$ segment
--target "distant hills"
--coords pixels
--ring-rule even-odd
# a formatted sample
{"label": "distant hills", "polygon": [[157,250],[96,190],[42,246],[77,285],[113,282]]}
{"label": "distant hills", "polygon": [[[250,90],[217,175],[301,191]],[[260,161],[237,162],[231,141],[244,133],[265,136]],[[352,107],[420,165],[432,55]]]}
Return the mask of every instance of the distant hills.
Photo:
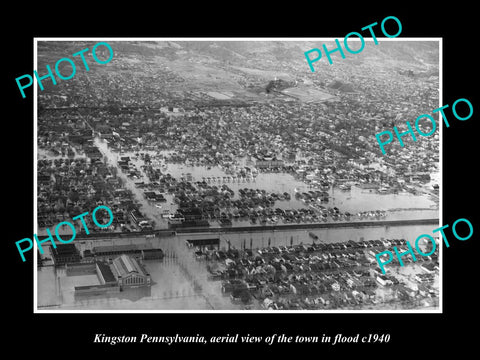
{"label": "distant hills", "polygon": [[[117,55],[124,56],[132,56],[149,58],[156,57],[164,57],[171,61],[197,57],[207,61],[226,63],[238,66],[245,66],[254,64],[264,69],[290,64],[301,65],[306,65],[304,52],[313,48],[321,48],[324,43],[328,49],[334,49],[334,41],[276,41],[259,41],[255,40],[245,41],[205,41],[198,39],[202,41],[183,41],[179,40],[167,41],[109,41]],[[373,41],[367,41],[364,50],[358,54],[351,54],[345,51],[346,59],[341,59],[338,52],[334,55],[335,63],[345,62],[361,63],[367,60],[408,62],[414,65],[438,65],[439,57],[438,41],[407,41],[399,39],[398,41],[386,41],[379,38],[379,45],[374,45]],[[63,42],[56,41],[52,42],[39,42],[38,49],[39,55],[45,52],[65,55],[72,54],[86,47],[92,48],[98,41],[87,41]]]}
{"label": "distant hills", "polygon": [[[288,95],[311,99],[315,95],[308,88],[314,89],[319,84],[328,84],[328,88],[344,92],[354,91],[355,83],[351,83],[355,75],[374,76],[382,71],[387,77],[392,71],[400,75],[403,71],[412,72],[417,76],[434,76],[438,74],[439,52],[438,41],[409,41],[400,39],[393,41],[380,38],[377,46],[371,41],[366,41],[364,50],[358,54],[352,54],[345,51],[346,58],[342,59],[338,53],[333,54],[334,62],[331,66],[325,58],[315,64],[316,72],[312,73],[305,59],[304,52],[313,48],[321,48],[324,43],[328,49],[333,49],[335,44],[333,40],[317,40],[293,41],[283,40],[260,41],[255,39],[238,41],[230,39],[223,41],[204,40],[199,37],[198,41],[175,39],[163,41],[107,41],[113,48],[115,55],[112,63],[101,67],[98,71],[106,71],[121,82],[123,74],[134,74],[138,83],[151,86],[153,91],[159,88],[172,94],[179,94],[190,92],[188,98],[210,99],[214,93],[215,101],[225,98],[248,101],[271,101],[275,96],[264,97],[261,93],[270,90],[282,91],[299,83],[305,84],[301,94],[291,90]],[[48,64],[53,67],[56,61],[63,57],[70,57],[74,53],[86,48],[92,49],[98,41],[38,42],[39,68]],[[88,76],[97,76],[98,72],[91,72]]]}

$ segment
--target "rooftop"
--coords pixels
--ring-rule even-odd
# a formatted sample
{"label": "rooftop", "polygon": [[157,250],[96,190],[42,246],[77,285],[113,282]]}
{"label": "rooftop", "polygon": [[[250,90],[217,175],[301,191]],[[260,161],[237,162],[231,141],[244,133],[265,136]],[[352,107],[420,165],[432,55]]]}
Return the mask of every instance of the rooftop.
{"label": "rooftop", "polygon": [[133,273],[139,274],[140,275],[147,276],[147,274],[143,267],[134,259],[124,254],[113,260],[113,267],[118,275],[119,276],[125,277]]}
{"label": "rooftop", "polygon": [[101,262],[97,262],[97,264],[98,268],[102,275],[102,276],[106,283],[113,282],[117,281],[109,266],[105,263]]}

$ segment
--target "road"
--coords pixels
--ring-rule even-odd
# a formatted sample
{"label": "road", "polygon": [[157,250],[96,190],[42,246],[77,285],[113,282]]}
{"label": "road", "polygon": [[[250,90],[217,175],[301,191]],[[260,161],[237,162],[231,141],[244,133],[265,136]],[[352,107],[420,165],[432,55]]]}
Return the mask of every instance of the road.
{"label": "road", "polygon": [[[183,272],[185,277],[192,285],[197,294],[203,296],[212,309],[231,309],[232,305],[229,298],[223,297],[219,288],[220,283],[207,280],[208,273],[204,265],[194,259],[192,251],[188,249],[183,241],[177,241],[177,237],[167,237],[163,239],[163,250],[175,259],[174,264]],[[165,222],[161,217],[158,209],[147,201],[144,196],[142,191],[135,186],[135,181],[124,174],[118,166],[118,155],[114,154],[108,147],[106,143],[95,137],[94,143],[100,151],[107,159],[108,164],[117,168],[117,176],[123,180],[125,188],[131,190],[134,196],[136,201],[142,205],[141,212],[150,219],[155,221],[155,230],[165,229]]]}
{"label": "road", "polygon": [[123,180],[124,187],[132,192],[136,200],[141,206],[141,211],[146,217],[155,222],[154,229],[157,230],[169,228],[167,222],[161,218],[160,210],[146,200],[142,190],[135,186],[135,181],[141,181],[141,179],[134,180],[125,174],[118,165],[118,155],[112,152],[108,147],[107,143],[95,136],[94,143],[102,154],[105,158],[106,156],[108,165],[113,166],[117,168],[117,176]]}
{"label": "road", "polygon": [[[147,241],[159,241],[163,250],[172,261],[169,268],[162,268],[165,285],[170,281],[166,278],[174,278],[176,272],[180,272],[193,289],[196,296],[202,296],[211,309],[231,309],[233,305],[228,297],[223,297],[220,288],[220,282],[208,281],[208,274],[205,264],[196,260],[191,249],[185,246],[185,239],[196,233],[202,236],[212,235],[222,237],[222,243],[227,241],[238,248],[242,246],[247,246],[247,241],[252,247],[252,236],[257,247],[271,245],[299,243],[306,239],[310,240],[306,234],[309,229],[319,231],[323,229],[350,228],[358,229],[368,227],[399,227],[417,225],[429,225],[438,226],[438,219],[412,219],[410,220],[389,220],[357,221],[311,224],[313,223],[291,224],[283,225],[230,227],[220,228],[199,228],[177,229],[177,236],[170,236],[162,238],[151,239]],[[125,188],[131,190],[135,199],[141,206],[141,212],[150,219],[155,221],[155,232],[167,231],[165,221],[161,218],[159,210],[145,199],[143,191],[135,186],[135,181],[141,181],[130,178],[118,167],[118,155],[109,149],[107,143],[95,136],[94,143],[106,158],[108,165],[117,167],[117,176],[123,180]],[[137,236],[132,233],[128,234],[109,234],[113,242],[117,236],[119,240],[126,236]],[[243,233],[259,231],[260,235],[250,234],[248,240]],[[97,239],[89,238],[92,243]],[[100,238],[97,240],[106,240],[106,238]]]}

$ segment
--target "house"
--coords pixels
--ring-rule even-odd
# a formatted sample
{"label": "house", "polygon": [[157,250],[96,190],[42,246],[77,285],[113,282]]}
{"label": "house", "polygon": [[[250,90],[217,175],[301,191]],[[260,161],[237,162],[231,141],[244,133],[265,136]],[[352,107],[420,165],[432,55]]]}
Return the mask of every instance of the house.
{"label": "house", "polygon": [[393,284],[392,283],[391,279],[390,281],[386,276],[384,276],[381,275],[376,277],[376,281],[381,285],[384,286]]}
{"label": "house", "polygon": [[255,161],[255,167],[259,169],[266,168],[276,167],[280,167],[284,165],[284,161],[282,160],[277,159],[273,156],[272,156],[266,155],[268,156],[259,156]]}
{"label": "house", "polygon": [[178,212],[182,214],[185,220],[186,221],[197,220],[201,220],[203,217],[202,212],[200,208],[189,208],[185,209],[182,209],[178,211]]}
{"label": "house", "polygon": [[436,268],[437,270],[438,268],[434,263],[430,262],[431,263],[424,263],[421,265],[421,269],[425,271],[426,273],[430,274],[434,272],[435,272]]}
{"label": "house", "polygon": [[101,153],[98,148],[94,146],[90,146],[85,148],[85,153],[87,157],[94,161],[97,160],[101,160],[103,157]]}

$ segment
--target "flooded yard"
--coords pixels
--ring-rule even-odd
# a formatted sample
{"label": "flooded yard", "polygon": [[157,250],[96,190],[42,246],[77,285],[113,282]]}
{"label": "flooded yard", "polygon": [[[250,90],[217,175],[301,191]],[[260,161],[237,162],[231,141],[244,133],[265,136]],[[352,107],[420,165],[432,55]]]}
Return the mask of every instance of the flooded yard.
{"label": "flooded yard", "polygon": [[[255,173],[255,176],[238,176],[234,174],[229,174],[218,166],[209,167],[205,166],[191,166],[166,162],[163,158],[169,152],[141,151],[151,156],[153,168],[161,169],[163,174],[169,174],[178,180],[182,178],[192,182],[203,181],[212,186],[227,186],[234,192],[233,201],[240,198],[239,189],[259,189],[275,193],[286,193],[290,196],[290,200],[276,200],[274,206],[284,210],[308,208],[308,204],[295,197],[295,192],[307,192],[313,189],[289,173],[273,173],[263,172]],[[324,207],[337,207],[343,212],[355,213],[369,211],[386,211],[386,220],[399,220],[417,218],[435,218],[439,217],[438,203],[427,193],[414,194],[405,192],[397,194],[382,194],[372,189],[365,189],[352,185],[350,190],[344,191],[336,187],[330,186],[327,191],[329,198],[328,202],[324,203]],[[118,173],[124,180],[127,188],[131,190],[141,205],[144,213],[156,222],[156,228],[160,229],[167,227],[167,223],[161,216],[162,211],[176,212],[177,206],[173,201],[173,194],[164,193],[167,202],[160,204],[161,207],[156,207],[145,199],[142,189],[135,186],[134,182],[142,182],[146,184],[150,182],[143,171],[139,172],[143,175],[137,179],[128,178],[120,169]],[[144,162],[134,151],[117,153],[108,148],[107,143],[96,138],[95,143],[103,154],[107,157],[110,164],[116,166],[120,156],[128,156],[137,169],[141,169]],[[249,221],[232,219],[239,226],[245,226]],[[240,162],[244,167],[248,163],[244,158]],[[213,220],[212,225],[218,226]]]}
{"label": "flooded yard", "polygon": [[[287,230],[258,231],[254,225],[249,232],[185,233],[163,238],[148,238],[136,235],[130,237],[97,239],[93,237],[74,241],[80,253],[104,245],[148,244],[163,249],[165,256],[162,260],[146,260],[144,264],[152,279],[152,287],[132,288],[119,292],[97,295],[74,295],[74,286],[100,284],[97,275],[67,276],[64,270],[53,271],[53,267],[42,267],[38,272],[38,305],[40,309],[56,308],[67,310],[76,309],[92,310],[227,310],[243,309],[242,305],[234,303],[222,293],[220,281],[209,280],[205,262],[195,259],[192,249],[186,247],[186,240],[195,239],[220,238],[220,249],[236,248],[240,249],[247,248],[256,249],[274,246],[289,246],[314,242],[309,232],[318,236],[318,242],[328,243],[352,240],[387,239],[403,238],[412,242],[421,234],[430,234],[435,227],[428,225],[406,226],[347,227],[341,228],[302,230],[291,229]],[[237,176],[219,167],[191,166],[169,163],[152,151],[152,165],[177,179],[186,179],[191,182],[202,181],[218,186],[227,185],[234,193],[233,199],[240,199],[240,189],[257,189],[290,195],[290,200],[276,200],[274,206],[283,209],[295,209],[308,208],[308,204],[294,196],[296,192],[309,192],[310,188],[291,174],[259,172],[248,176]],[[349,191],[330,186],[327,191],[329,200],[324,207],[338,207],[341,211],[353,213],[380,210],[386,211],[385,220],[397,220],[439,217],[438,204],[427,194],[413,194],[409,193],[385,194],[352,185]],[[155,229],[168,228],[168,223],[161,215],[162,211],[176,212],[177,207],[172,194],[163,193],[167,201],[158,206],[144,198],[144,189],[134,184],[141,182],[148,184],[149,180],[142,169],[144,162],[135,152],[117,153],[108,148],[107,143],[96,138],[95,144],[106,158],[109,165],[118,167],[120,156],[129,156],[133,165],[139,170],[141,175],[135,178],[127,175],[118,168],[117,174],[123,181],[125,188],[131,190],[143,213],[151,220],[155,221]],[[233,219],[234,226],[251,226],[248,220]],[[411,273],[402,274],[402,269],[398,276],[404,276],[407,282],[412,277]],[[211,221],[211,227],[220,227],[217,221]],[[379,296],[392,297],[389,292]],[[259,307],[256,303],[251,307]]]}
{"label": "flooded yard", "polygon": [[[186,240],[195,239],[204,239],[218,237],[220,241],[220,249],[226,250],[230,247],[239,249],[248,248],[256,249],[272,246],[287,246],[312,243],[313,239],[309,235],[307,230],[269,231],[263,232],[252,230],[251,232],[214,234],[202,233],[181,234],[164,238],[147,238],[140,236],[118,239],[83,239],[76,244],[81,252],[96,246],[136,244],[145,243],[162,248],[166,256],[161,260],[146,260],[144,264],[152,279],[152,286],[148,288],[131,288],[119,293],[96,296],[74,296],[74,286],[99,284],[96,275],[66,276],[65,271],[60,269],[55,273],[52,267],[41,268],[38,272],[38,309],[49,309],[53,304],[55,309],[72,310],[70,309],[127,310],[228,310],[242,309],[243,305],[232,303],[229,297],[222,293],[220,281],[209,280],[205,262],[195,259],[192,249],[186,247]],[[319,237],[318,242],[328,243],[352,240],[386,239],[401,238],[412,241],[420,234],[431,233],[431,225],[411,226],[374,227],[331,229],[316,229],[311,231]],[[408,281],[412,281],[413,275],[419,271],[410,267],[394,270]],[[251,308],[255,309],[259,305],[254,303]],[[438,275],[435,285],[438,289]],[[393,294],[386,293],[387,298]]]}

